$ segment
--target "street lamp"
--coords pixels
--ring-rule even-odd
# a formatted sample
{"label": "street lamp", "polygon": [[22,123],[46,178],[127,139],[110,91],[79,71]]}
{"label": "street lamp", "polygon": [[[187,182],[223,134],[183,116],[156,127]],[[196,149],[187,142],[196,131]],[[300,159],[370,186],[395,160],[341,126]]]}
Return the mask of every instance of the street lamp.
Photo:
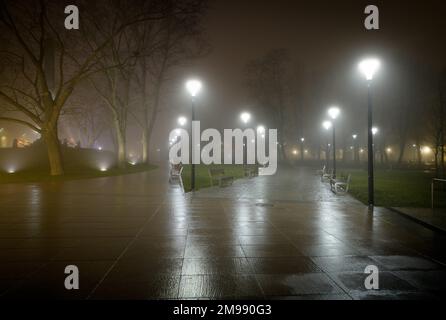
{"label": "street lamp", "polygon": [[340,109],[337,107],[333,106],[328,109],[328,114],[332,119],[333,120],[332,125],[333,145],[333,177],[335,180],[336,176],[336,148],[335,129],[335,121],[338,117],[340,114]]}
{"label": "street lamp", "polygon": [[359,161],[358,144],[358,135],[356,134],[352,134],[352,136],[354,143],[354,147],[353,154],[354,152],[354,157],[353,157],[355,162],[358,163]]}
{"label": "street lamp", "polygon": [[242,114],[241,112],[240,118],[245,125],[249,122],[251,118],[251,114],[247,112],[243,112]]}
{"label": "street lamp", "polygon": [[[247,112],[242,112],[240,116],[240,118],[245,128],[246,128],[251,118],[251,114]],[[248,137],[246,140],[246,143],[243,143],[243,164],[246,164],[247,162],[247,151]]]}
{"label": "street lamp", "polygon": [[[330,145],[327,140],[326,157],[325,155],[326,164],[327,170],[329,166],[329,152],[331,145]],[[322,124],[323,128],[328,131],[329,130],[332,128],[332,122],[330,121],[324,121]]]}
{"label": "street lamp", "polygon": [[180,126],[183,127],[185,126],[187,122],[187,118],[182,116],[181,115],[178,119],[178,121],[177,121]]}
{"label": "street lamp", "polygon": [[303,137],[301,138],[300,139],[300,143],[301,141],[300,145],[301,159],[302,163],[304,160],[304,146],[305,138]]}
{"label": "street lamp", "polygon": [[190,149],[191,171],[191,190],[195,192],[195,167],[193,153],[193,141],[192,125],[195,120],[195,99],[197,95],[198,95],[202,88],[202,83],[198,80],[190,80],[186,82],[186,88],[189,93],[191,97],[191,116],[192,114],[191,121],[190,132],[191,138]]}
{"label": "street lamp", "polygon": [[374,167],[373,160],[374,162],[373,141],[373,133],[372,129],[373,119],[373,108],[372,103],[371,84],[375,74],[379,69],[381,64],[379,60],[375,58],[369,58],[364,60],[359,63],[358,67],[360,71],[364,76],[367,81],[368,93],[368,199],[369,208],[374,206]]}

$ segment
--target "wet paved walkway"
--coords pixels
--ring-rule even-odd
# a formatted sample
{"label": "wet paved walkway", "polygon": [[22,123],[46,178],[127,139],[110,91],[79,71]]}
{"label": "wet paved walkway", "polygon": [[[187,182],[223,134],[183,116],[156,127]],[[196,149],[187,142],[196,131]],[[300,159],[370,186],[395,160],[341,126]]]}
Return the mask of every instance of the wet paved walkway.
{"label": "wet paved walkway", "polygon": [[[378,209],[371,215],[362,204],[349,197],[336,197],[308,169],[281,169],[277,176],[237,181],[231,188],[202,190],[193,195],[183,195],[180,190],[167,185],[165,172],[161,169],[143,174],[60,183],[17,185],[0,185],[0,295],[4,298],[161,299],[234,298],[347,299],[383,298],[443,298],[446,288],[446,271],[442,263],[446,262],[445,238],[387,210]],[[368,265],[377,265],[380,270],[380,291],[365,291],[363,270]],[[70,291],[64,289],[64,267],[73,264],[80,269],[80,290]]]}

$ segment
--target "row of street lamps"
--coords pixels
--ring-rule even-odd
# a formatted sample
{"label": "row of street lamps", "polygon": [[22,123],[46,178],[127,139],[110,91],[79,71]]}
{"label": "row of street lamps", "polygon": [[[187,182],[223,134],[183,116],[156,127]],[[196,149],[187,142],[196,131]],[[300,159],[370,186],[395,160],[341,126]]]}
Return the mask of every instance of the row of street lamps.
{"label": "row of street lamps", "polygon": [[[197,96],[200,92],[202,88],[202,83],[198,80],[193,79],[186,82],[186,88],[191,97],[191,117],[190,132],[192,132],[192,124],[195,120],[195,102]],[[195,174],[196,168],[193,159],[192,142],[190,145],[190,151],[191,175],[191,190],[194,191],[196,183],[195,182]],[[243,112],[240,114],[240,118],[245,128],[246,128],[251,119],[251,114],[248,112]],[[178,124],[183,127],[187,124],[187,117],[182,116],[178,118]],[[265,128],[262,124],[257,127],[257,131],[264,139],[265,135]],[[246,161],[247,157],[246,153],[247,151],[247,147],[244,143],[244,158]]]}
{"label": "row of street lamps", "polygon": [[[373,109],[371,87],[374,76],[380,67],[380,60],[373,58],[363,60],[359,63],[358,67],[360,71],[366,78],[368,90],[368,113],[367,111],[368,119],[367,124],[368,130],[367,136],[368,142],[368,203],[369,207],[374,207],[374,165],[373,138],[378,132],[378,128],[373,126]],[[323,127],[327,130],[332,129],[333,143],[333,178],[336,178],[336,149],[335,126],[335,121],[340,114],[340,109],[335,106],[329,108],[327,113],[331,119],[323,122]],[[353,134],[352,136],[355,141],[358,137],[357,134]]]}
{"label": "row of street lamps", "polygon": [[[369,207],[374,207],[374,181],[373,136],[378,132],[376,127],[373,127],[373,111],[371,87],[374,76],[380,67],[380,60],[373,58],[363,60],[359,63],[358,67],[360,71],[364,76],[366,78],[368,90],[368,146],[368,201]],[[332,129],[333,143],[333,177],[336,178],[336,131],[335,120],[340,116],[340,109],[336,106],[328,108],[328,114],[332,121],[324,121],[323,126],[326,130]],[[186,84],[186,88],[191,97],[191,129],[192,127],[192,122],[195,121],[195,100],[202,88],[201,82],[197,80],[189,80]],[[195,191],[195,166],[194,161],[191,161],[191,189]],[[244,112],[239,116],[246,127],[252,116],[247,112]],[[180,117],[177,122],[184,127],[187,121],[185,117]],[[301,149],[303,148],[304,138],[301,138]],[[190,144],[190,154],[192,158],[192,144]],[[357,138],[357,134],[353,134],[353,139]],[[259,126],[258,130],[263,128],[263,126]]]}

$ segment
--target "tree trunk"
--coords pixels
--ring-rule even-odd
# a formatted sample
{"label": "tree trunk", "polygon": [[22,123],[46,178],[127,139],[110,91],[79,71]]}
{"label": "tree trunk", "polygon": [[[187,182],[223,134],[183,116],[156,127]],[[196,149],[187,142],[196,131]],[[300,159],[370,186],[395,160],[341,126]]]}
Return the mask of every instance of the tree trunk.
{"label": "tree trunk", "polygon": [[403,156],[404,158],[405,148],[405,141],[401,143],[400,142],[400,147],[398,161],[398,165],[401,165],[402,164]]}
{"label": "tree trunk", "polygon": [[45,130],[45,133],[43,133],[43,137],[47,148],[47,151],[50,168],[50,174],[53,176],[59,176],[64,174],[62,158],[60,147],[60,143],[58,137],[57,131],[57,127],[53,127]]}
{"label": "tree trunk", "polygon": [[122,129],[120,122],[116,117],[114,120],[115,132],[116,132],[117,152],[117,163],[119,168],[125,168],[126,164],[126,143],[125,134]]}
{"label": "tree trunk", "polygon": [[142,133],[142,162],[145,164],[149,164],[149,146],[150,134],[147,126],[143,128]]}

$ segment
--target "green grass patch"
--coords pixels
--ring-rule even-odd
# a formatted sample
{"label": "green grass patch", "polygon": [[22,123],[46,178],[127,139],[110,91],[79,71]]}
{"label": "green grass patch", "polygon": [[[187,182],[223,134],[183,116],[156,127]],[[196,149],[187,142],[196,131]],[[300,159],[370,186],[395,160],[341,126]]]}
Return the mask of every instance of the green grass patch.
{"label": "green grass patch", "polygon": [[56,181],[64,181],[86,179],[123,175],[149,171],[158,167],[154,165],[145,165],[141,164],[132,166],[130,165],[123,169],[115,168],[111,168],[106,171],[99,171],[101,170],[87,167],[78,167],[68,166],[65,170],[65,174],[62,176],[51,176],[47,169],[43,168],[30,170],[19,171],[13,174],[2,172],[0,172],[0,184],[11,183],[39,182]]}
{"label": "green grass patch", "polygon": [[[431,207],[431,179],[435,176],[430,172],[419,171],[411,170],[375,170],[375,202],[377,206],[392,207]],[[362,202],[367,204],[368,196],[368,185],[367,180],[368,175],[366,171],[354,169],[356,170],[342,170],[342,174],[351,173],[352,177],[350,188],[350,193],[356,198]],[[441,199],[435,199],[438,201],[445,202]]]}
{"label": "green grass patch", "polygon": [[[234,179],[239,179],[244,177],[244,172],[243,165],[205,165],[201,164],[195,166],[196,170],[196,190],[211,187],[211,183],[208,171],[211,168],[215,168],[224,169],[225,175],[234,177]],[[188,192],[191,190],[191,165],[185,165],[182,176],[185,191]]]}

